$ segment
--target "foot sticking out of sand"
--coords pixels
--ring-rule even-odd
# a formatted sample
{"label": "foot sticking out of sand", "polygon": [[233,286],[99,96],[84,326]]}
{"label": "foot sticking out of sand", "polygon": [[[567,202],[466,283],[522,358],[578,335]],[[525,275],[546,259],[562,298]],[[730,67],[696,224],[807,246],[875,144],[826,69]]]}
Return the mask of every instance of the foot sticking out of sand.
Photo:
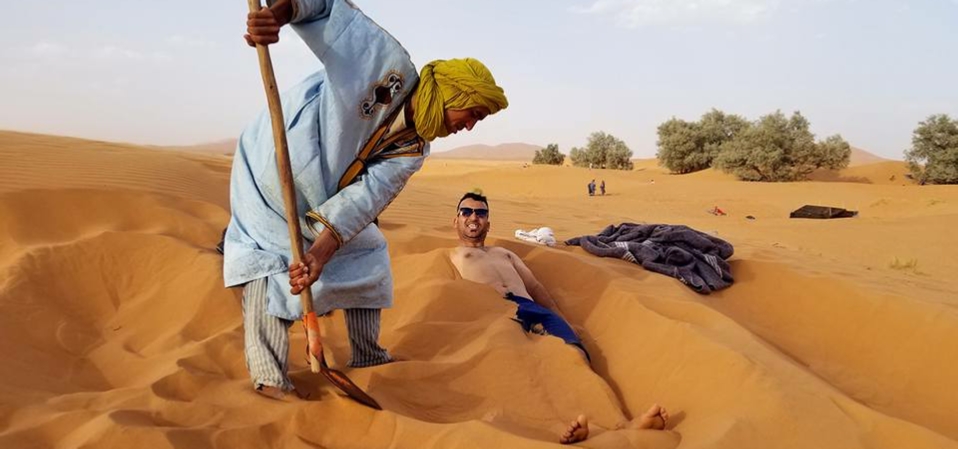
{"label": "foot sticking out of sand", "polygon": [[572,444],[586,439],[589,435],[588,420],[585,415],[579,415],[576,420],[572,421],[569,427],[560,438],[560,444]]}
{"label": "foot sticking out of sand", "polygon": [[[616,429],[625,429],[629,428],[638,429],[642,429],[663,430],[668,422],[669,415],[666,409],[656,404],[638,418],[618,425]],[[565,444],[573,444],[587,439],[589,435],[589,426],[587,417],[584,415],[579,415],[569,426],[565,432],[560,438],[560,443]]]}

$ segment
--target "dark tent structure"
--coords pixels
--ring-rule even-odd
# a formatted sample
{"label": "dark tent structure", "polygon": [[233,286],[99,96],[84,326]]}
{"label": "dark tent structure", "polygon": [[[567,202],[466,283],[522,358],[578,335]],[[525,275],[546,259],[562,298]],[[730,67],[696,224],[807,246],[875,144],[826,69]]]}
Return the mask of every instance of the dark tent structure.
{"label": "dark tent structure", "polygon": [[806,205],[790,213],[790,218],[828,219],[837,218],[848,218],[857,216],[858,212],[856,211],[852,211],[841,208],[822,206]]}

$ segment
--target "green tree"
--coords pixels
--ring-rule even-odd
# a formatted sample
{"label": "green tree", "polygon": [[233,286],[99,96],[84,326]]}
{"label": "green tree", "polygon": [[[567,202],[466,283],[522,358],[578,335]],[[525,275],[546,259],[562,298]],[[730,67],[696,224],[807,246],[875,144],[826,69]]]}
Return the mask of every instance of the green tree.
{"label": "green tree", "polygon": [[[816,145],[817,154],[814,156],[817,160],[818,166],[830,169],[840,169],[845,168],[850,164],[851,147],[840,135],[836,134],[828,137],[823,141],[818,142]],[[803,176],[807,177],[807,173]]]}
{"label": "green tree", "polygon": [[804,180],[814,171],[819,168],[838,169],[846,167],[850,160],[851,150],[849,144],[838,135],[834,135],[821,142],[815,142],[814,135],[809,131],[809,121],[796,111],[790,118],[778,111],[761,118],[753,125],[746,128],[724,145],[721,152],[715,160],[715,166],[746,181],[767,181],[778,182]]}
{"label": "green tree", "polygon": [[585,159],[584,151],[574,146],[570,151],[569,156],[570,160],[574,166],[583,166],[588,167],[589,163],[583,159]]}
{"label": "green tree", "polygon": [[710,167],[712,160],[702,149],[701,135],[698,123],[673,118],[659,125],[658,130],[659,139],[657,143],[658,149],[656,156],[660,165],[666,167],[673,173],[684,174],[701,170]]}
{"label": "green tree", "polygon": [[586,147],[581,149],[577,148],[570,149],[570,158],[574,166],[627,170],[634,168],[631,160],[632,152],[621,140],[603,132],[595,132],[590,135]]}
{"label": "green tree", "polygon": [[744,118],[740,116],[732,114],[726,114],[719,110],[713,108],[711,111],[703,115],[699,122],[699,131],[702,143],[702,149],[711,162],[721,151],[722,145],[732,140],[738,135],[749,127],[750,123]]}
{"label": "green tree", "polygon": [[533,160],[533,164],[562,165],[565,159],[565,155],[558,151],[558,144],[548,144],[545,149],[536,150],[536,152]]}
{"label": "green tree", "polygon": [[657,127],[659,138],[657,156],[660,165],[665,167],[674,173],[685,174],[709,168],[720,152],[724,144],[749,127],[748,121],[739,116],[725,113],[714,108],[702,116],[699,122],[688,122],[673,118]]}
{"label": "green tree", "polygon": [[905,157],[914,178],[921,183],[946,184],[958,184],[958,120],[953,120],[946,114],[937,114],[920,123],[918,127],[913,131],[912,148],[905,151]]}

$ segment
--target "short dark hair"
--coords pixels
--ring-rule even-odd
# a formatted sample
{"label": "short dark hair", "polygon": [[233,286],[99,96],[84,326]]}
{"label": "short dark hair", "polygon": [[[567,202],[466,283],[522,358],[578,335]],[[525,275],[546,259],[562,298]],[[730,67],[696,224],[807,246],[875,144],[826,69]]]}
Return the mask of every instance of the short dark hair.
{"label": "short dark hair", "polygon": [[481,202],[485,203],[488,210],[489,204],[487,198],[480,194],[472,192],[466,192],[462,197],[457,205],[457,211],[461,203],[466,199],[470,199]]}

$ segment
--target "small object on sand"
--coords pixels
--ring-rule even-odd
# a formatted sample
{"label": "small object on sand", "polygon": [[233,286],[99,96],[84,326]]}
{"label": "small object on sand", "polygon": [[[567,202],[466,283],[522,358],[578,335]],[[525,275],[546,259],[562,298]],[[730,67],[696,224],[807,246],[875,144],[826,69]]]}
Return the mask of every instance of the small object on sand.
{"label": "small object on sand", "polygon": [[706,211],[709,213],[718,216],[723,216],[727,215],[724,211],[717,206],[716,205],[713,209]]}
{"label": "small object on sand", "polygon": [[539,227],[541,228],[536,228],[529,231],[519,230],[515,230],[515,237],[518,239],[531,242],[549,246],[555,246],[556,242],[553,229],[546,227]]}
{"label": "small object on sand", "polygon": [[858,211],[852,211],[841,208],[822,206],[806,205],[790,213],[790,218],[828,219],[839,218],[848,218],[858,216]]}
{"label": "small object on sand", "polygon": [[757,218],[751,215],[747,215],[745,218],[749,220],[754,220]]}

